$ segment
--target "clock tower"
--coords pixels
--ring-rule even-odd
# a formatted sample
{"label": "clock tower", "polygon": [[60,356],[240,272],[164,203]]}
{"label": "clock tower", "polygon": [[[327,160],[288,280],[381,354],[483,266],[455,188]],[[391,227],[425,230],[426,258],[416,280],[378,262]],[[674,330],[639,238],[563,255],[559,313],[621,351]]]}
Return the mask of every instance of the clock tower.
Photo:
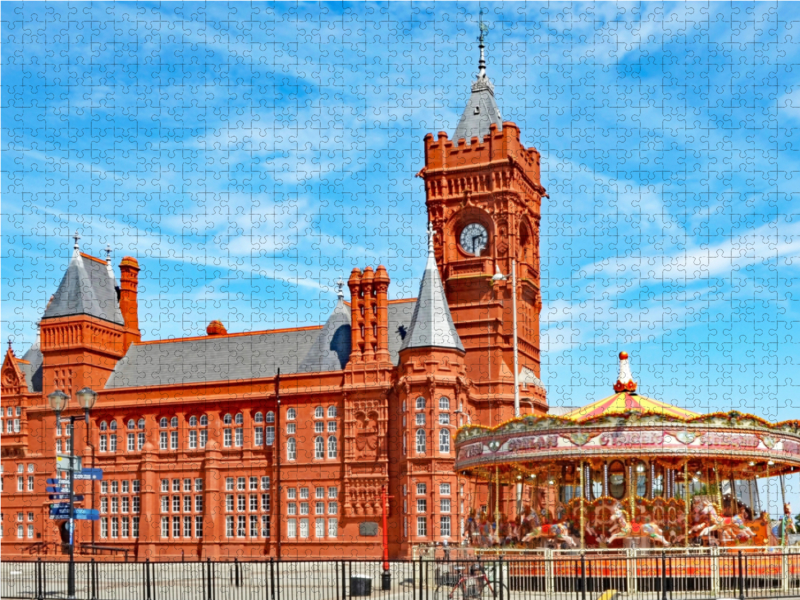
{"label": "clock tower", "polygon": [[[545,392],[540,380],[539,318],[541,306],[539,234],[541,214],[541,199],[546,193],[540,182],[540,154],[536,149],[522,145],[518,125],[502,119],[494,94],[494,87],[486,73],[484,40],[486,28],[481,25],[479,74],[472,84],[470,98],[451,140],[445,131],[425,136],[425,165],[418,175],[424,179],[429,220],[435,231],[435,255],[455,326],[466,350],[467,375],[476,386],[477,399],[474,407],[483,425],[493,425],[513,416],[514,379],[512,294],[516,293],[520,380],[521,414],[547,411]],[[513,290],[511,278],[492,277],[497,273],[510,276],[513,262],[516,270],[517,289]]]}

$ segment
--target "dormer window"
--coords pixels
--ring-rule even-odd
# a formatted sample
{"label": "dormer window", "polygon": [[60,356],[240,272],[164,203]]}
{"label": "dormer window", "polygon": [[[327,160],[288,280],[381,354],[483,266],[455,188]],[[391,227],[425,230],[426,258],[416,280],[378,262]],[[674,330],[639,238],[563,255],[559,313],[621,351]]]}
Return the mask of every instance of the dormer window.
{"label": "dormer window", "polygon": [[475,106],[474,109],[474,115],[479,115],[480,113],[480,108],[479,106]]}

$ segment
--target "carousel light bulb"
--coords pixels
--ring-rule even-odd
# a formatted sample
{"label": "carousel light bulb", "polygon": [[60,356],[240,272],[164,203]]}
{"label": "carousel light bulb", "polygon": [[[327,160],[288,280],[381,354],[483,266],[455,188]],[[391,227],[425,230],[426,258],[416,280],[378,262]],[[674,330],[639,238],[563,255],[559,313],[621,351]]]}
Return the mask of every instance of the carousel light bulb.
{"label": "carousel light bulb", "polygon": [[643,473],[645,470],[645,466],[643,463],[639,463],[636,467],[637,474],[638,473]]}
{"label": "carousel light bulb", "polygon": [[517,478],[517,480],[521,480],[522,478],[522,476],[518,475]]}
{"label": "carousel light bulb", "polygon": [[530,477],[531,479],[535,479],[536,478],[536,474],[531,474]]}
{"label": "carousel light bulb", "polygon": [[753,467],[754,466],[757,464],[753,461],[750,461],[749,464],[749,466]]}
{"label": "carousel light bulb", "polygon": [[774,461],[770,460],[767,464],[771,466],[775,464]]}
{"label": "carousel light bulb", "polygon": [[555,480],[552,478],[548,479],[548,485],[553,485],[555,484]]}
{"label": "carousel light bulb", "polygon": [[696,477],[694,477],[692,478],[693,482],[697,483],[700,480]]}

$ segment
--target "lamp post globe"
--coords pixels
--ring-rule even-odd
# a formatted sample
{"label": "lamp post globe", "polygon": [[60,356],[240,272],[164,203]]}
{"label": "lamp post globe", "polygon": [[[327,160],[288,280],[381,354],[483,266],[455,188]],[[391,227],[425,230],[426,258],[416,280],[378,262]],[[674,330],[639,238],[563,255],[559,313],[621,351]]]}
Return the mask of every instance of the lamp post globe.
{"label": "lamp post globe", "polygon": [[77,399],[79,406],[84,409],[86,423],[88,423],[90,410],[92,409],[96,401],[97,393],[88,387],[85,387],[76,393]]}
{"label": "lamp post globe", "polygon": [[66,407],[69,397],[62,390],[57,390],[48,395],[48,400],[52,410],[56,413],[57,419],[61,413]]}

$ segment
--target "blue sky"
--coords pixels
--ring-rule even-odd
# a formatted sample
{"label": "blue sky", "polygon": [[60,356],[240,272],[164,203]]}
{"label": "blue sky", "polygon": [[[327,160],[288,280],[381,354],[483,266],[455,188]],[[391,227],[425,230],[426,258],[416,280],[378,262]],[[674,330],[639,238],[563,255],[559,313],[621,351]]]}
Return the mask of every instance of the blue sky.
{"label": "blue sky", "polygon": [[80,230],[82,249],[97,255],[110,242],[116,265],[125,254],[140,260],[140,321],[145,339],[198,335],[213,318],[235,331],[313,324],[323,321],[335,303],[334,281],[357,266],[385,264],[392,278],[391,297],[415,296],[424,261],[425,212],[423,186],[413,175],[422,167],[424,134],[454,130],[477,68],[477,11],[488,8],[488,68],[504,118],[520,125],[524,142],[542,152],[542,181],[551,196],[543,205],[542,375],[552,404],[580,405],[608,394],[616,377],[616,353],[626,348],[642,393],[698,411],[740,409],[774,420],[800,417],[797,329],[800,221],[795,184],[800,162],[794,136],[800,126],[797,35],[800,7],[790,4],[602,4],[404,3],[380,4],[2,3],[2,333],[21,354],[33,340],[35,324],[68,263],[74,229]]}

